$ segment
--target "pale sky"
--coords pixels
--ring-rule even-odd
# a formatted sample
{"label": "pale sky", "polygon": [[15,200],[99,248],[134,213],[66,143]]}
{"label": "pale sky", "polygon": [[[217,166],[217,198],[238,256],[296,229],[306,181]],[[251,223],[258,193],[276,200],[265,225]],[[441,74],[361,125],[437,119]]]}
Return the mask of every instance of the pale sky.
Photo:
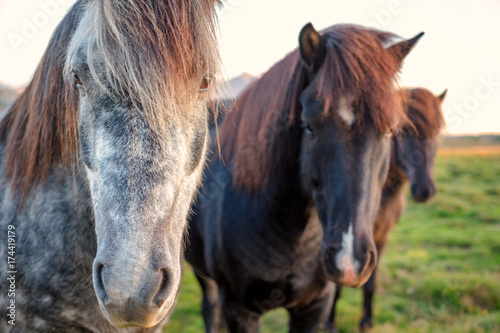
{"label": "pale sky", "polygon": [[[339,23],[354,23],[390,31],[409,39],[421,31],[427,33],[408,57],[402,70],[400,83],[405,86],[423,86],[438,94],[447,87],[449,91],[444,107],[449,133],[467,133],[500,132],[500,1],[492,0],[369,0],[359,1],[319,0],[224,0],[225,8],[219,12],[220,24],[220,46],[224,63],[225,75],[229,78],[246,72],[256,75],[264,72],[287,53],[297,47],[297,40],[300,29],[310,21],[318,30]],[[21,87],[28,82],[41,56],[54,29],[74,0],[0,0],[0,82],[15,87]]]}

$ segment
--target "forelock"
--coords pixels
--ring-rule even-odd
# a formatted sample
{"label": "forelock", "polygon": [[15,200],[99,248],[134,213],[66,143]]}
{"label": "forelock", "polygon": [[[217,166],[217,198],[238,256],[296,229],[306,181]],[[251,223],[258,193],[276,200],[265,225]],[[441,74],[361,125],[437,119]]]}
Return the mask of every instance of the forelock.
{"label": "forelock", "polygon": [[[153,125],[161,121],[189,108],[195,94],[199,92],[199,85],[205,75],[218,76],[220,60],[217,45],[215,30],[215,9],[213,0],[198,0],[187,2],[180,0],[142,1],[132,0],[103,0],[89,2],[84,16],[70,46],[66,63],[66,75],[71,76],[71,63],[76,60],[82,47],[86,54],[88,66],[93,77],[102,89],[118,100],[130,101]],[[103,68],[95,66],[102,63]]]}

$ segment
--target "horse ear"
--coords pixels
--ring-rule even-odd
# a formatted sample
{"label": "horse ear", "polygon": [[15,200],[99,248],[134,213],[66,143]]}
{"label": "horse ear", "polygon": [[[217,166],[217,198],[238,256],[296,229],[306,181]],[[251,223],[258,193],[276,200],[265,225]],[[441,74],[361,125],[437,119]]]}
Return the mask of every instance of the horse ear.
{"label": "horse ear", "polygon": [[448,90],[449,89],[445,89],[439,96],[436,97],[441,101],[442,104],[447,94]]}
{"label": "horse ear", "polygon": [[323,62],[326,55],[326,47],[324,39],[315,29],[311,23],[307,23],[302,29],[299,36],[299,43],[300,53],[303,60],[314,72],[320,67]]}
{"label": "horse ear", "polygon": [[406,40],[403,41],[390,46],[386,49],[393,55],[397,62],[397,65],[400,66],[403,60],[407,55],[414,47],[419,40],[424,34],[424,32],[422,32],[410,39]]}

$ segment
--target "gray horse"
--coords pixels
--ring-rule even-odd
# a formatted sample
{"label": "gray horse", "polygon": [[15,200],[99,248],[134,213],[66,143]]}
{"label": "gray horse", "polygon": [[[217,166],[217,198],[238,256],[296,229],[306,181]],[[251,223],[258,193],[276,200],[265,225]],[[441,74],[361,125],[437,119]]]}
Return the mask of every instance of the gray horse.
{"label": "gray horse", "polygon": [[2,165],[2,181],[0,189],[0,229],[4,234],[0,247],[2,292],[0,306],[5,311],[0,318],[0,332],[116,332],[120,328],[131,327],[128,332],[158,332],[175,305],[181,279],[182,246],[187,216],[203,170],[208,140],[207,91],[212,75],[218,75],[219,57],[214,30],[215,0],[172,0],[146,1],[80,0],[72,8],[57,28],[29,86],[0,121],[0,158]]}

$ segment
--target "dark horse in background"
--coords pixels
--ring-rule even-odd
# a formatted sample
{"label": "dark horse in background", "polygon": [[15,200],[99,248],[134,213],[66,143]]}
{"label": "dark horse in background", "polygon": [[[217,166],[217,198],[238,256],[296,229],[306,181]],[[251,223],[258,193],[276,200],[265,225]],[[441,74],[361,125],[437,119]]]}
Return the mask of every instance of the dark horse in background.
{"label": "dark horse in background", "polygon": [[[373,231],[374,238],[379,260],[385,247],[389,233],[396,224],[406,208],[406,198],[403,188],[404,184],[409,181],[413,200],[420,202],[426,202],[435,195],[436,190],[433,178],[434,160],[437,147],[438,134],[444,125],[444,119],[442,111],[442,106],[447,90],[437,97],[424,88],[415,88],[413,89],[404,89],[406,110],[411,123],[402,129],[400,138],[394,138],[392,144],[392,151],[388,177],[383,189],[380,207],[375,220]],[[363,286],[363,294],[364,298],[362,319],[359,327],[363,330],[373,327],[372,303],[375,290],[376,267],[370,278]],[[335,307],[341,293],[341,286],[336,286],[334,302],[327,327],[332,327],[335,323]]]}
{"label": "dark horse in background", "polygon": [[[1,242],[1,287],[0,307],[5,310],[15,300],[15,317],[0,316],[0,332],[159,332],[175,305],[181,280],[183,245],[187,216],[204,168],[208,141],[207,90],[211,76],[218,74],[219,56],[215,34],[215,0],[165,0],[151,1],[129,0],[80,0],[72,8],[57,28],[29,86],[2,118],[0,124],[0,159],[2,166],[2,182],[0,188],[0,230],[6,234],[8,229],[15,232],[15,248],[9,246],[17,265],[7,268],[7,243]],[[17,270],[14,296],[7,296],[9,271]]]}
{"label": "dark horse in background", "polygon": [[290,312],[290,332],[315,332],[327,317],[333,296],[333,285],[330,281],[349,286],[361,286],[369,277],[377,262],[372,226],[379,207],[381,192],[387,176],[390,158],[391,136],[407,119],[397,89],[392,82],[404,58],[423,34],[412,39],[394,42],[396,35],[349,25],[333,26],[320,34],[309,24],[302,29],[299,39],[300,47],[275,65],[243,94],[220,124],[221,160],[217,154],[212,155],[190,228],[186,258],[193,267],[203,290],[203,313],[208,333],[219,329],[221,313],[230,332],[259,332],[259,316],[270,310],[283,306]]}

